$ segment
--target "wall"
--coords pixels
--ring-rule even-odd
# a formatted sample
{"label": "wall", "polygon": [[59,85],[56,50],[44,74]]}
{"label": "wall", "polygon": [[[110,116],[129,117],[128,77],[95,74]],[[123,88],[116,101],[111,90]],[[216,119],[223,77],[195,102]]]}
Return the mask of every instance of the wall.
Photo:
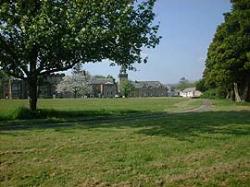
{"label": "wall", "polygon": [[134,91],[133,91],[128,95],[131,97],[163,97],[168,95],[167,90],[167,89],[163,87],[158,87],[160,88],[135,88]]}

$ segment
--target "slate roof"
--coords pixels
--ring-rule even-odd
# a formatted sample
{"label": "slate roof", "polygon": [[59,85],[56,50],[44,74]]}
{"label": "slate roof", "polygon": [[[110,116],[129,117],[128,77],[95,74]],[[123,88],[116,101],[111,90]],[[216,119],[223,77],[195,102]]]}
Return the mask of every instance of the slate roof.
{"label": "slate roof", "polygon": [[158,88],[165,85],[162,84],[158,81],[132,81],[131,83],[133,84],[135,88]]}
{"label": "slate roof", "polygon": [[89,82],[89,84],[114,84],[114,80],[111,78],[92,78]]}

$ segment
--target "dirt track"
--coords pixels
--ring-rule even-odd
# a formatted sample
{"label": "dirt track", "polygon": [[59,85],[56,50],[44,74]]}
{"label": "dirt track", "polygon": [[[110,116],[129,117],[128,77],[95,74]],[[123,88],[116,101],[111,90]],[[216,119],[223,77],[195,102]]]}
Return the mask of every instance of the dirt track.
{"label": "dirt track", "polygon": [[207,100],[204,100],[202,105],[196,108],[184,111],[182,112],[206,112],[211,110],[212,106],[212,105],[211,101]]}

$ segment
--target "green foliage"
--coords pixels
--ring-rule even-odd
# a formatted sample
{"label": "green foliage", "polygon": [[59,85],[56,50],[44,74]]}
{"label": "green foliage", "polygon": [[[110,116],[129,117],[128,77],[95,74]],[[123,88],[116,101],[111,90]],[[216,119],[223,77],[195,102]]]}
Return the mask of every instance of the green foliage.
{"label": "green foliage", "polygon": [[221,24],[218,28],[212,43],[210,44],[206,61],[206,68],[204,72],[204,85],[209,89],[216,88],[220,88],[222,95],[220,96],[226,97],[233,89],[233,84],[237,83],[241,97],[246,100],[250,98],[250,62],[249,58],[250,44],[250,36],[249,38],[250,30],[250,8],[248,0],[245,1],[233,0],[233,9],[231,13],[225,14],[225,22]]}
{"label": "green foliage", "polygon": [[133,83],[132,85],[131,81],[127,80],[122,80],[120,83],[120,91],[122,95],[122,96],[127,97],[128,97],[131,92],[135,89]]}
{"label": "green foliage", "polygon": [[175,89],[183,90],[187,88],[194,87],[195,87],[196,83],[195,85],[195,82],[191,82],[187,79],[184,77],[182,77],[179,82],[175,87],[177,88]]}
{"label": "green foliage", "polygon": [[202,98],[213,99],[217,99],[222,98],[218,92],[218,90],[216,89],[210,89],[204,92],[203,93],[201,97]]}
{"label": "green foliage", "polygon": [[153,25],[154,16],[153,9],[156,0],[146,0],[140,3],[135,0],[88,0],[68,1],[64,0],[60,1],[56,0],[36,0],[32,1],[0,1],[0,69],[13,76],[23,79],[27,79],[29,86],[29,91],[31,102],[30,106],[32,110],[36,110],[38,80],[44,76],[48,76],[52,73],[66,70],[79,63],[96,62],[107,59],[124,66],[129,67],[136,62],[141,62],[145,60],[141,56],[141,49],[145,47],[149,48],[153,48],[159,43],[160,37],[157,37],[158,25]]}
{"label": "green foliage", "polygon": [[196,82],[196,86],[195,86],[197,90],[202,91],[200,92],[205,92],[207,89],[205,85],[205,83],[204,79],[202,79]]}
{"label": "green foliage", "polygon": [[0,70],[0,80],[2,80],[8,77],[7,76],[4,72],[5,71]]}

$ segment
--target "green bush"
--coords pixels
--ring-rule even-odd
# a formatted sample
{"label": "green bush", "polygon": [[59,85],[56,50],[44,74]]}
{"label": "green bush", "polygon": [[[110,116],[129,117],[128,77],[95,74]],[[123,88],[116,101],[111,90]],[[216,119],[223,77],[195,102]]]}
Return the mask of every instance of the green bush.
{"label": "green bush", "polygon": [[221,99],[222,97],[218,94],[218,90],[216,89],[212,89],[205,91],[201,97],[201,98],[216,99]]}

